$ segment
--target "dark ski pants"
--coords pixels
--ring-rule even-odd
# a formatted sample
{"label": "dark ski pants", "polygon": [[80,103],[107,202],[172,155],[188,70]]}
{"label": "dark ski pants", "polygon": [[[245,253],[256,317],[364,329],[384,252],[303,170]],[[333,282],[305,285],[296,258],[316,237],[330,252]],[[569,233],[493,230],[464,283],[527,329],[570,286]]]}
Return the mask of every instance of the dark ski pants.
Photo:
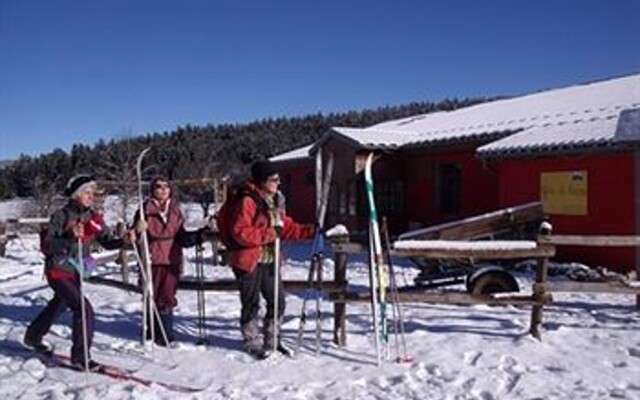
{"label": "dark ski pants", "polygon": [[180,272],[180,267],[173,265],[152,265],[152,275],[154,298],[156,305],[159,311],[169,311],[174,309],[177,305],[176,293]]}
{"label": "dark ski pants", "polygon": [[[164,338],[160,329],[161,324],[169,342],[175,341],[173,330],[173,310],[177,305],[177,300],[176,295],[180,272],[180,267],[176,265],[152,265],[152,277],[154,300],[160,319],[158,321],[158,315],[154,315],[154,333],[157,344],[164,344]],[[147,339],[151,339],[151,330],[145,332]],[[150,326],[151,317],[147,315],[147,326]]]}
{"label": "dark ski pants", "polygon": [[[80,286],[80,281],[78,277],[66,279],[48,279],[48,283],[54,292],[54,296],[36,318],[32,322],[28,327],[25,336],[32,342],[36,343],[41,341],[44,336],[50,329],[52,325],[66,309],[70,309],[73,314],[72,327],[72,336],[73,344],[71,350],[71,357],[72,361],[81,363],[84,362],[84,341],[82,325],[82,320]],[[94,328],[94,311],[86,296],[84,300],[85,304],[87,339],[87,347],[89,351],[92,343]]]}
{"label": "dark ski pants", "polygon": [[[241,306],[241,316],[240,320],[241,328],[245,342],[254,341],[257,334],[257,319],[260,308],[260,296],[264,297],[266,304],[266,312],[263,325],[265,336],[265,342],[274,339],[267,336],[273,331],[275,298],[274,287],[274,263],[265,264],[260,262],[253,271],[247,272],[234,269],[234,273],[239,286]],[[281,279],[279,285],[279,307],[277,320],[280,321],[285,312],[285,296]]]}

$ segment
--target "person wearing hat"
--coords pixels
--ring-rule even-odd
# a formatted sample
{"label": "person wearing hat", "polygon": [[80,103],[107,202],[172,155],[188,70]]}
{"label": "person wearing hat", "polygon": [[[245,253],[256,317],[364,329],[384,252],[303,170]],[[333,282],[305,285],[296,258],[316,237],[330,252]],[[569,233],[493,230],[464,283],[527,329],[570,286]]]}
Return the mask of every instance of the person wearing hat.
{"label": "person wearing hat", "polygon": [[[287,215],[282,207],[284,198],[279,191],[280,178],[274,164],[269,161],[261,161],[253,164],[251,168],[251,180],[247,182],[237,191],[229,208],[228,226],[230,235],[234,243],[228,250],[228,261],[238,282],[241,306],[240,329],[246,351],[257,358],[264,358],[269,350],[276,344],[281,352],[288,352],[280,342],[280,338],[275,337],[275,323],[279,328],[285,309],[285,299],[281,280],[278,299],[279,310],[274,310],[275,299],[274,286],[275,271],[274,244],[277,237],[291,240],[312,238],[315,232],[315,226],[296,223]],[[261,296],[266,300],[266,312],[262,325],[263,340],[260,340],[260,333],[258,317]]]}
{"label": "person wearing hat", "polygon": [[[174,197],[170,181],[162,176],[158,176],[152,179],[150,186],[150,196],[143,203],[145,219],[141,220],[139,210],[134,217],[134,223],[137,235],[146,230],[148,240],[151,263],[153,291],[155,306],[158,310],[159,318],[154,318],[154,331],[156,344],[163,346],[171,345],[175,340],[173,325],[174,309],[177,305],[177,287],[182,268],[184,247],[191,247],[206,240],[211,232],[209,226],[193,231],[187,231],[184,226],[185,220],[178,201]],[[147,339],[151,339],[151,329],[145,332]],[[164,334],[168,342],[165,341]]]}
{"label": "person wearing hat", "polygon": [[[125,239],[115,237],[107,227],[102,214],[93,209],[96,183],[93,177],[88,175],[78,175],[69,180],[64,192],[69,199],[66,205],[52,214],[41,243],[45,258],[45,275],[49,285],[54,290],[54,296],[45,307],[29,325],[24,336],[24,344],[38,351],[45,352],[51,350],[51,346],[43,341],[51,326],[67,308],[73,312],[72,331],[71,364],[75,367],[83,371],[87,365],[90,370],[101,368],[99,364],[90,359],[90,352],[94,328],[94,311],[88,299],[81,296],[81,279],[85,278],[95,264],[90,254],[91,245],[96,241],[107,249],[121,248],[125,243]],[[82,302],[84,302],[85,320],[82,320]],[[85,339],[87,352],[89,359],[85,359]],[[85,333],[82,325],[86,327]]]}

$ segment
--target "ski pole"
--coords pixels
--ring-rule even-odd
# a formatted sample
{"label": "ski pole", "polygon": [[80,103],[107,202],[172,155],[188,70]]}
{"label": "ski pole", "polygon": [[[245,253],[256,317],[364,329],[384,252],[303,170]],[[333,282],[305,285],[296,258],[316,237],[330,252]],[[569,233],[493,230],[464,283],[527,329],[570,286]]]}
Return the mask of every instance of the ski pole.
{"label": "ski pole", "polygon": [[318,259],[318,255],[313,251],[311,258],[311,260],[307,280],[307,288],[304,294],[303,301],[301,309],[300,321],[298,330],[295,353],[297,358],[301,350],[302,338],[307,319],[306,310],[307,306],[307,302],[309,298],[308,290],[313,290],[313,281],[315,274],[315,270],[317,267]]}
{"label": "ski pole", "polygon": [[[399,299],[399,293],[395,276],[395,269],[391,255],[391,244],[386,216],[382,218],[382,229],[384,237],[387,262],[389,269],[389,280],[393,304],[392,308],[394,323],[394,334],[396,354],[396,362],[406,362],[411,361],[411,357],[408,355],[407,351],[404,319],[401,305]],[[400,352],[400,347],[398,343],[398,332],[400,335],[403,351],[401,356]]]}
{"label": "ski pole", "polygon": [[202,244],[196,244],[196,275],[198,282],[197,297],[198,319],[198,328],[199,340],[198,344],[207,344],[208,342],[206,331],[206,309],[204,288],[203,251]]}
{"label": "ski pole", "polygon": [[279,297],[280,253],[280,238],[276,237],[274,244],[274,315],[273,319],[274,327],[274,340],[273,349],[274,353],[277,352],[279,337]]}
{"label": "ski pole", "polygon": [[316,283],[315,281],[316,289],[316,355],[321,355],[321,345],[322,323],[322,313],[320,299],[322,292],[322,282],[323,264],[322,266],[324,242],[321,231],[317,236],[318,244],[318,249],[316,253]]}
{"label": "ski pole", "polygon": [[77,241],[78,252],[79,278],[80,276],[79,286],[81,305],[82,332],[83,340],[84,371],[88,373],[89,367],[88,352],[88,342],[87,325],[86,316],[85,301],[83,284],[84,276],[84,266],[83,247],[82,238],[78,238]]}

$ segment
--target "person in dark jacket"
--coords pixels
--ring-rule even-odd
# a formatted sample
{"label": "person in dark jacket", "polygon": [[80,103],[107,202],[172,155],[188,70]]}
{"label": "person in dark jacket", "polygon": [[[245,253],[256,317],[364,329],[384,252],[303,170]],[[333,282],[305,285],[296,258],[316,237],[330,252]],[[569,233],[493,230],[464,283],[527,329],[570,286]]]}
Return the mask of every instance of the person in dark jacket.
{"label": "person in dark jacket", "polygon": [[[124,240],[113,235],[104,223],[103,215],[93,209],[96,184],[92,177],[87,175],[79,175],[70,179],[64,193],[70,198],[66,205],[51,215],[43,245],[45,253],[45,275],[49,285],[54,290],[54,296],[28,327],[24,336],[24,344],[38,351],[46,351],[51,347],[42,340],[52,325],[67,308],[73,312],[71,360],[72,364],[79,369],[84,370],[86,365],[91,369],[97,369],[100,365],[89,358],[94,329],[94,311],[88,299],[81,296],[81,280],[87,276],[90,268],[95,264],[90,255],[90,247],[95,240],[107,249],[115,249],[124,246]],[[84,350],[85,340],[83,332],[82,305],[83,300],[85,309],[86,338],[89,359],[85,360]]]}
{"label": "person in dark jacket", "polygon": [[[145,223],[140,219],[139,210],[133,220],[139,235],[143,230],[147,232],[152,270],[153,298],[161,320],[154,318],[154,331],[156,344],[163,346],[171,345],[175,340],[173,327],[174,309],[177,305],[176,295],[178,282],[182,269],[184,247],[191,247],[206,240],[211,232],[209,226],[195,231],[187,231],[184,226],[185,220],[179,204],[172,195],[172,188],[168,179],[158,176],[152,180],[150,188],[151,195],[144,203]],[[163,329],[169,343],[165,342],[160,323]],[[151,335],[149,329],[145,334],[149,340]]]}
{"label": "person in dark jacket", "polygon": [[[240,328],[246,352],[260,359],[276,344],[282,353],[286,351],[280,342],[280,337],[274,337],[276,323],[279,328],[285,309],[285,295],[282,289],[282,281],[279,282],[278,311],[274,310],[275,303],[274,282],[275,276],[274,259],[274,244],[276,237],[295,240],[312,238],[315,232],[315,226],[299,224],[294,221],[278,206],[284,203],[278,190],[280,179],[274,165],[269,160],[253,163],[251,171],[252,178],[238,191],[254,194],[241,196],[231,206],[229,213],[230,234],[236,245],[229,249],[229,261],[239,286],[241,306]],[[263,323],[263,341],[260,340],[258,315],[260,308],[260,295],[266,300],[266,312]]]}

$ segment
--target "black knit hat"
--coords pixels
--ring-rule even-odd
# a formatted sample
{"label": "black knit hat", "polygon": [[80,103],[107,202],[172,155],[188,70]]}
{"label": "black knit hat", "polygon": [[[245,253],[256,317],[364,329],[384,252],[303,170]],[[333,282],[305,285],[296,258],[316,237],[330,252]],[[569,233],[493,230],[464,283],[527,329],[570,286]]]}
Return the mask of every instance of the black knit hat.
{"label": "black knit hat", "polygon": [[279,171],[276,170],[275,164],[268,160],[255,162],[251,167],[251,171],[252,181],[255,183],[263,183],[267,181],[269,177],[275,174]]}
{"label": "black knit hat", "polygon": [[64,195],[68,197],[72,197],[81,187],[87,184],[91,184],[96,185],[95,181],[94,176],[83,174],[77,175],[69,179],[64,191]]}

